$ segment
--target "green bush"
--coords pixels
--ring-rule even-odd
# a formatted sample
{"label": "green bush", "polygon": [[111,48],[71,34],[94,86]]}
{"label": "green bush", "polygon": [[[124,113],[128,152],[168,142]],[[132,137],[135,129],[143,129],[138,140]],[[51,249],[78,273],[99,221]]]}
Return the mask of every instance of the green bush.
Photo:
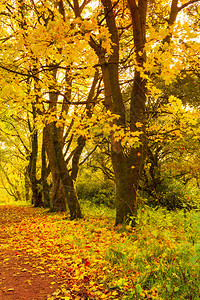
{"label": "green bush", "polygon": [[79,199],[88,200],[93,203],[97,205],[101,205],[102,204],[107,206],[111,208],[115,208],[115,190],[114,183],[106,178],[104,176],[101,171],[94,171],[94,172],[90,169],[86,169],[88,170],[81,170],[76,186],[77,192]]}
{"label": "green bush", "polygon": [[159,206],[167,208],[167,210],[172,211],[178,209],[184,209],[184,208],[189,210],[194,209],[198,209],[199,207],[199,199],[200,193],[198,189],[197,188],[193,188],[189,186],[184,185],[182,182],[174,179],[170,179],[172,180],[164,180],[161,184],[157,186],[157,188],[156,192],[152,191],[151,195],[146,192],[142,192],[140,196],[146,198],[145,203],[148,205],[154,207]]}

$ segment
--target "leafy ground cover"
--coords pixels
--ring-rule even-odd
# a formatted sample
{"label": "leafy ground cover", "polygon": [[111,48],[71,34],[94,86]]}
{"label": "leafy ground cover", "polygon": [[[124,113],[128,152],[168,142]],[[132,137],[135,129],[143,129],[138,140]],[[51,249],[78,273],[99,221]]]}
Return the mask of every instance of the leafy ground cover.
{"label": "leafy ground cover", "polygon": [[108,217],[100,210],[85,205],[85,219],[71,222],[66,214],[49,214],[45,209],[36,209],[26,206],[0,205],[0,269],[1,275],[0,286],[1,300],[22,299],[32,300],[37,299],[41,300],[46,299],[121,299],[125,300],[132,299],[199,299],[200,291],[200,270],[199,266],[200,250],[200,218],[197,212],[186,213],[182,212],[168,213],[161,209],[153,211],[146,207],[140,212],[138,224],[136,228],[129,226],[115,228],[112,213],[107,212]]}

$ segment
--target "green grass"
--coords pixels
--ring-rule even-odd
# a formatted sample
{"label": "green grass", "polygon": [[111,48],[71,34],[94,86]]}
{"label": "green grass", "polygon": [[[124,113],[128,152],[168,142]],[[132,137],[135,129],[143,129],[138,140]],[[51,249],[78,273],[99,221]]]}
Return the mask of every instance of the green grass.
{"label": "green grass", "polygon": [[[85,219],[79,221],[70,223],[62,217],[55,222],[56,231],[60,236],[61,240],[70,234],[74,247],[82,251],[85,247],[87,250],[87,260],[91,262],[91,266],[97,271],[98,276],[97,280],[103,290],[111,291],[108,299],[120,299],[124,300],[141,299],[172,299],[176,300],[183,299],[190,299],[195,300],[199,299],[200,289],[200,212],[196,211],[186,212],[182,211],[168,212],[164,209],[152,209],[146,206],[138,210],[138,216],[137,225],[134,229],[130,225],[114,227],[114,223],[115,211],[106,207],[91,205],[91,202],[83,201],[81,205]],[[45,217],[47,210],[42,210]],[[21,202],[15,202],[18,206]],[[74,232],[72,237],[70,230]],[[102,296],[98,299],[105,299]]]}

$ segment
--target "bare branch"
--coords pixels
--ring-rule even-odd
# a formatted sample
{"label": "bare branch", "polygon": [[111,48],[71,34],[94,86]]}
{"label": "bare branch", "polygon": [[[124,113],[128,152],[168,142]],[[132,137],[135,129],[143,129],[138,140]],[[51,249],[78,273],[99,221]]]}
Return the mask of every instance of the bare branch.
{"label": "bare branch", "polygon": [[71,8],[73,11],[74,9],[74,8],[70,1],[68,0],[67,1],[67,2]]}
{"label": "bare branch", "polygon": [[[27,153],[29,152],[29,150],[25,144],[20,134],[19,133],[19,132],[13,123],[6,120],[3,121],[11,125],[14,129],[16,133],[16,134],[5,133],[4,131],[4,133],[7,135],[18,137],[20,141]],[[1,128],[0,130],[3,131]]]}
{"label": "bare branch", "polygon": [[195,3],[199,2],[200,0],[191,0],[185,3],[180,7],[178,9],[179,11],[192,4]]}
{"label": "bare branch", "polygon": [[84,0],[80,7],[80,13],[81,13],[85,6],[91,2],[91,0]]}
{"label": "bare branch", "polygon": [[41,79],[40,79],[36,76],[32,74],[28,73],[25,73],[13,70],[1,65],[0,64],[0,68],[9,72],[23,76],[25,76],[29,78],[33,78],[41,81]]}
{"label": "bare branch", "polygon": [[[83,159],[84,160],[80,162],[79,165],[80,166],[85,163],[88,159],[96,150],[98,146],[97,144],[92,151]],[[71,170],[72,169],[68,170],[71,171]]]}

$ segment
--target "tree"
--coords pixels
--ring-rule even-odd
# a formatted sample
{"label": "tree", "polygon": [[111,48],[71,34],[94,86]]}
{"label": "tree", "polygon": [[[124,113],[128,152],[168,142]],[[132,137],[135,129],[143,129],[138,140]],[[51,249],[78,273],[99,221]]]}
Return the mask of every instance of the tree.
{"label": "tree", "polygon": [[[199,42],[195,40],[197,28],[187,21],[196,19],[199,12],[197,4],[200,0],[191,0],[183,3],[177,0],[167,1],[133,0],[113,2],[109,0],[103,0],[99,3],[95,3],[92,9],[90,1],[49,1],[43,2],[31,0],[19,0],[16,5],[19,16],[15,14],[13,3],[6,6],[7,14],[2,11],[1,16],[6,20],[9,16],[16,25],[16,19],[18,26],[12,26],[2,33],[2,42],[8,51],[1,55],[2,62],[0,68],[31,80],[32,84],[31,90],[40,118],[45,124],[44,140],[52,174],[55,170],[55,187],[60,187],[61,181],[70,210],[72,219],[81,215],[73,183],[74,175],[77,171],[79,159],[86,140],[96,129],[95,121],[99,122],[98,127],[102,132],[110,135],[111,145],[111,156],[115,179],[117,203],[116,218],[116,225],[128,221],[134,221],[137,215],[137,192],[139,181],[145,165],[148,151],[147,126],[149,121],[154,115],[154,108],[158,108],[168,102],[169,94],[165,95],[166,87],[187,65],[181,57],[187,51],[188,43],[196,49]],[[68,130],[72,123],[77,132],[77,144],[66,159],[64,154],[65,150],[72,149],[72,134],[68,135]],[[96,69],[98,69],[104,85],[98,84],[104,91],[104,98],[102,102],[102,92],[97,92]],[[112,117],[107,119],[108,126],[103,131],[102,127],[104,115]],[[99,101],[98,105],[99,119],[95,117],[96,107],[91,102]],[[76,171],[70,173],[66,163],[70,162]],[[181,24],[177,17],[181,12],[186,20]],[[12,57],[15,52],[10,40],[14,37],[16,54]],[[186,33],[187,48],[183,37]],[[131,91],[129,96],[125,95],[125,91]],[[68,140],[63,139],[67,132]],[[61,100],[62,107],[58,108]],[[194,59],[193,66],[197,63]],[[191,11],[190,7],[196,8]],[[162,82],[162,89],[159,89]],[[161,93],[162,97],[157,96]]]}
{"label": "tree", "polygon": [[28,129],[26,122],[24,122],[23,118],[18,118],[10,109],[10,116],[6,116],[6,110],[2,108],[0,116],[0,138],[1,146],[0,163],[1,181],[4,187],[7,191],[9,195],[13,196],[17,200],[21,199],[26,195],[24,194],[29,194],[29,184],[25,190],[25,181],[26,179],[25,172],[27,161],[27,154],[29,151],[29,140],[24,136]]}
{"label": "tree", "polygon": [[[103,11],[101,11],[101,16],[100,25],[106,22],[106,27],[110,37],[111,53],[106,55],[106,50],[104,46],[95,39],[95,34],[91,34],[89,42],[90,46],[95,50],[101,68],[105,91],[105,108],[111,111],[120,117],[115,122],[117,126],[130,131],[132,134],[140,132],[140,145],[129,146],[127,153],[122,145],[122,141],[115,138],[113,133],[111,138],[112,148],[111,153],[116,182],[117,200],[116,225],[137,216],[137,188],[144,165],[147,153],[146,146],[146,138],[145,130],[147,119],[147,94],[151,92],[149,89],[152,75],[150,71],[153,65],[148,69],[148,57],[151,61],[151,54],[153,51],[156,57],[153,62],[157,74],[163,75],[162,70],[163,60],[170,48],[173,34],[173,28],[177,19],[178,13],[190,5],[198,1],[189,1],[179,6],[179,0],[174,0],[170,3],[152,3],[151,1],[143,0],[138,1],[132,0],[128,0],[127,3],[129,8],[127,13],[127,8],[120,2],[114,3],[110,0],[102,0]],[[122,90],[120,83],[120,63],[119,59],[120,55],[120,38],[130,27],[130,23],[132,28],[133,46],[131,50],[134,55],[134,62],[135,66],[134,70],[131,97],[128,110],[129,114],[127,117],[125,105],[123,101]],[[156,32],[160,30],[165,31],[158,43],[157,53],[153,50],[148,49],[148,39],[150,44],[150,37],[147,38],[147,33],[149,36],[148,26]],[[73,1],[73,9],[76,17],[80,18],[81,14],[81,10],[77,0]],[[123,29],[120,26],[120,19],[126,15],[130,16],[129,21]],[[160,17],[160,8],[164,4],[164,15]],[[152,21],[155,16],[160,23],[158,24]],[[148,4],[151,8],[148,12]],[[170,73],[166,75],[170,78]],[[154,44],[155,40],[153,36]]]}
{"label": "tree", "polygon": [[[71,131],[74,122],[73,115],[79,115],[79,107],[85,106],[85,110],[89,116],[90,107],[94,105],[94,101],[96,90],[96,86],[99,79],[98,72],[92,71],[93,82],[89,74],[89,81],[87,69],[85,75],[77,74],[76,69],[76,64],[82,62],[82,55],[77,57],[77,63],[74,62],[74,58],[77,53],[74,43],[79,43],[79,38],[72,40],[73,34],[76,34],[76,28],[74,31],[68,12],[64,10],[63,2],[61,1],[54,3],[50,1],[42,5],[33,1],[26,1],[20,0],[12,5],[5,6],[7,13],[2,15],[7,18],[15,24],[15,28],[9,28],[13,34],[8,37],[4,37],[9,32],[3,32],[3,36],[2,41],[6,43],[4,51],[14,52],[10,39],[14,39],[15,56],[7,60],[2,58],[1,68],[18,76],[23,81],[27,81],[29,86],[29,92],[26,96],[32,105],[34,120],[41,120],[45,126],[43,132],[43,162],[45,162],[44,153],[44,147],[48,157],[52,178],[52,190],[51,209],[54,211],[62,211],[66,210],[66,201],[67,201],[72,219],[81,217],[81,213],[74,185],[77,176],[80,157],[85,144],[86,137],[81,133],[77,138],[77,145],[75,140],[74,135]],[[42,170],[42,179],[38,181],[36,177],[36,167],[38,147],[38,129],[34,127],[32,134],[32,150],[28,172],[32,185],[33,193],[35,197],[41,200],[41,190],[38,184],[46,183],[44,176],[46,172]],[[87,101],[76,100],[77,90],[79,94],[78,80],[85,80],[83,91],[80,91]],[[67,164],[71,163],[71,173],[69,172]],[[63,54],[63,50],[66,46],[70,48]],[[73,85],[73,79],[75,75],[76,80],[75,87]],[[15,8],[18,12],[18,16],[16,19]],[[56,33],[54,30],[55,25],[57,29]],[[20,60],[20,68],[17,61]],[[45,95],[49,95],[48,100]],[[30,14],[32,17],[30,21]],[[68,33],[68,26],[70,29]]]}

